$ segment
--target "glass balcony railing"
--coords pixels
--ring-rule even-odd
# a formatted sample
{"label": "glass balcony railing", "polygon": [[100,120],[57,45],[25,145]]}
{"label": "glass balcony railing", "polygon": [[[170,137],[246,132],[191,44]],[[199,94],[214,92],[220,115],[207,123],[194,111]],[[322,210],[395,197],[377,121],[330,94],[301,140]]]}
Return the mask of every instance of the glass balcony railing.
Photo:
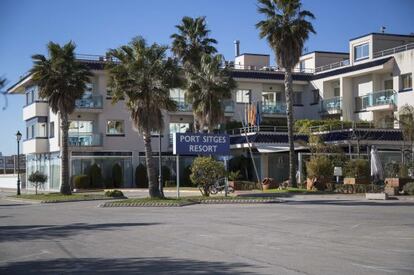
{"label": "glass balcony railing", "polygon": [[287,108],[286,103],[282,102],[272,102],[274,103],[266,102],[262,102],[262,113],[267,114],[286,114],[286,112]]}
{"label": "glass balcony railing", "polygon": [[378,91],[361,96],[355,98],[356,110],[364,110],[371,107],[375,107],[387,105],[392,105],[396,104],[397,99],[397,95],[395,91],[391,89],[387,89],[389,90]]}
{"label": "glass balcony railing", "polygon": [[103,107],[103,97],[99,95],[100,96],[93,96],[86,98],[79,99],[75,101],[76,108],[83,109],[102,109]]}
{"label": "glass balcony railing", "polygon": [[223,100],[222,104],[224,108],[224,112],[227,113],[233,113],[234,111],[234,102],[231,100]]}
{"label": "glass balcony railing", "polygon": [[335,97],[331,98],[325,99],[321,101],[321,112],[324,113],[336,113],[341,111],[342,107],[342,98],[340,97]]}
{"label": "glass balcony railing", "polygon": [[192,105],[184,101],[184,98],[170,98],[175,101],[177,105],[177,111],[182,112],[191,112],[192,110]]}
{"label": "glass balcony railing", "polygon": [[86,133],[69,133],[69,146],[74,147],[87,147],[102,146],[102,134]]}

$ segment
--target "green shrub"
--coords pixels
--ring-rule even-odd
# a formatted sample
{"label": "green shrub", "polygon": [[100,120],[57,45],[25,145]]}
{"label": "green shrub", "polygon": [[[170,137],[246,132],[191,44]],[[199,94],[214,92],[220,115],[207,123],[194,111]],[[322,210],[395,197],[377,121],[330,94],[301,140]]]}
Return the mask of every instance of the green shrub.
{"label": "green shrub", "polygon": [[35,187],[35,194],[37,194],[38,188],[42,187],[47,180],[48,177],[46,175],[39,171],[36,171],[29,175],[28,180],[31,184],[31,185]]}
{"label": "green shrub", "polygon": [[89,174],[90,179],[91,183],[91,187],[94,188],[102,188],[103,186],[103,181],[101,168],[95,163],[90,167]]}
{"label": "green shrub", "polygon": [[116,163],[112,168],[112,179],[113,187],[118,188],[122,187],[123,183],[123,173],[122,168],[120,164]]}
{"label": "green shrub", "polygon": [[346,163],[344,170],[344,175],[345,177],[361,179],[365,179],[370,178],[370,165],[368,160],[362,159],[354,159],[356,160],[351,160]]}
{"label": "green shrub", "polygon": [[176,183],[175,180],[166,180],[164,184],[164,187],[176,187]]}
{"label": "green shrub", "polygon": [[404,192],[410,195],[414,195],[414,182],[410,182],[406,184],[405,184],[403,188]]}
{"label": "green shrub", "polygon": [[385,176],[391,178],[398,177],[398,175],[400,171],[400,164],[395,161],[390,161],[392,162],[388,162],[385,166]]}
{"label": "green shrub", "polygon": [[118,190],[109,190],[105,192],[105,196],[108,197],[116,197],[114,198],[124,197],[124,195],[122,191]]}
{"label": "green shrub", "polygon": [[138,188],[148,188],[148,182],[146,166],[142,165],[144,164],[140,164],[136,167],[135,174],[135,183]]}
{"label": "green shrub", "polygon": [[209,186],[217,180],[225,175],[225,170],[224,166],[222,162],[217,161],[210,157],[198,157],[194,159],[191,168],[191,173],[190,178],[193,183],[198,186],[203,196],[209,196]]}
{"label": "green shrub", "polygon": [[88,175],[78,175],[73,177],[73,185],[75,189],[87,189],[91,188],[90,183],[90,179]]}
{"label": "green shrub", "polygon": [[335,190],[333,190],[337,193],[351,194],[358,193],[363,193],[372,192],[376,193],[381,192],[384,190],[384,186],[382,185],[362,184],[335,184]]}
{"label": "green shrub", "polygon": [[317,179],[325,179],[330,180],[333,176],[333,172],[334,168],[332,163],[330,159],[328,157],[324,156],[313,156],[306,164],[307,174],[308,178],[312,179],[316,178]]}

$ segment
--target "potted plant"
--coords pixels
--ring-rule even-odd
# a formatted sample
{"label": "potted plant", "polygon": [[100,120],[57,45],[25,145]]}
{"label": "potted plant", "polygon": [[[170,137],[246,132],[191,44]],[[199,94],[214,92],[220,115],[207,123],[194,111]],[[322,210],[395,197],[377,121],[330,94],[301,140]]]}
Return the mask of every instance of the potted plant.
{"label": "potted plant", "polygon": [[362,159],[354,159],[356,160],[351,160],[346,163],[344,169],[344,184],[369,184],[370,182],[370,165],[368,160]]}
{"label": "potted plant", "polygon": [[228,186],[233,188],[234,190],[238,190],[237,187],[237,180],[240,179],[240,170],[236,170],[238,171],[229,171],[227,174],[228,182]]}
{"label": "potted plant", "polygon": [[393,161],[388,163],[387,163],[384,170],[385,170],[385,178],[384,182],[386,187],[390,188],[394,188],[398,190],[398,191],[402,191],[405,184],[413,180],[408,177],[408,171],[409,169],[407,165],[400,163],[395,162],[397,161]]}
{"label": "potted plant", "polygon": [[334,168],[332,162],[328,157],[321,155],[317,155],[312,157],[306,164],[307,176],[307,190],[315,190],[324,191],[326,188],[328,183],[330,183],[333,177],[333,172]]}

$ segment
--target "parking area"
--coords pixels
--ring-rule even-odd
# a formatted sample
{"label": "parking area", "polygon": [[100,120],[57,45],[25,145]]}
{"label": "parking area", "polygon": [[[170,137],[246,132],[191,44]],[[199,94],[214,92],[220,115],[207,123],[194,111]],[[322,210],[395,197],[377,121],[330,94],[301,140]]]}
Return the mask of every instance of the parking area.
{"label": "parking area", "polygon": [[304,196],[293,198],[286,198],[286,202],[278,204],[254,205],[196,205],[178,208],[103,208],[97,207],[100,202],[88,202],[48,204],[29,204],[0,199],[0,274],[78,273],[89,274],[93,272],[135,274],[345,274],[414,274],[414,201],[367,201],[357,197],[351,200],[341,196]]}

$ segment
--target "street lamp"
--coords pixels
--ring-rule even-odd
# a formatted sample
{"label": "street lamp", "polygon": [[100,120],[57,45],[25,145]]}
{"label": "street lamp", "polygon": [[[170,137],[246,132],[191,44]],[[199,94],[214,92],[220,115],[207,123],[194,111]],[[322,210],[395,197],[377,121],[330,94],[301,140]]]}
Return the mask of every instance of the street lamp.
{"label": "street lamp", "polygon": [[17,195],[19,195],[21,194],[20,189],[20,141],[22,137],[22,135],[19,130],[16,134],[17,146]]}

